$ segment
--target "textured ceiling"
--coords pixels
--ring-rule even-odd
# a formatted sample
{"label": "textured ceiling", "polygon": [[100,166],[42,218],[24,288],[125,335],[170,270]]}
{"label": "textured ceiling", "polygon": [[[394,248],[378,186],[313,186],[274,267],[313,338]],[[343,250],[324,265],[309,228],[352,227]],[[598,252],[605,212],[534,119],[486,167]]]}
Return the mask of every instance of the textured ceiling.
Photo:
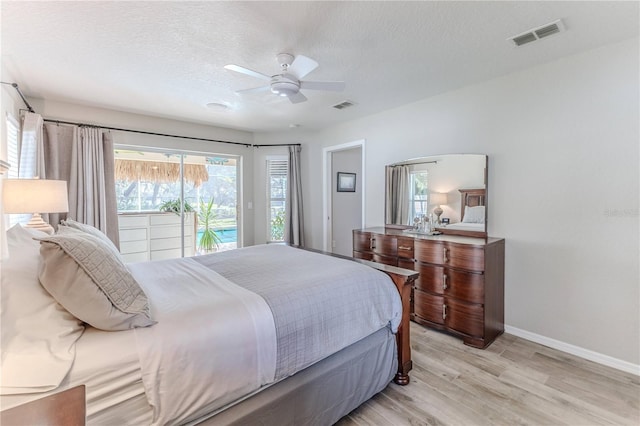
{"label": "textured ceiling", "polygon": [[[1,41],[3,66],[29,97],[56,100],[253,131],[280,131],[295,123],[311,130],[357,118],[617,41],[638,36],[638,2],[591,1],[467,2],[146,2],[25,2],[1,1]],[[271,75],[280,71],[274,56],[281,52],[307,55],[321,64],[305,80],[344,80],[347,88],[343,93],[304,91],[309,101],[295,105],[268,92],[241,96],[233,91],[260,86],[262,81],[225,70],[223,65],[234,63]],[[560,18],[564,21],[567,32],[515,49],[506,38]],[[331,107],[347,99],[356,102],[356,106],[340,111]],[[206,107],[212,101],[230,106],[222,111]]]}

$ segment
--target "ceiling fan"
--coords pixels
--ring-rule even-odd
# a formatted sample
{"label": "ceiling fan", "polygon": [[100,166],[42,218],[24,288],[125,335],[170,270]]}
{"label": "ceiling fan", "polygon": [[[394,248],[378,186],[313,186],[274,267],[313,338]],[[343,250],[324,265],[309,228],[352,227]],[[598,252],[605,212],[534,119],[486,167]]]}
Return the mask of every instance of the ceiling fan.
{"label": "ceiling fan", "polygon": [[302,55],[294,56],[286,53],[282,53],[275,56],[281,67],[281,73],[270,76],[241,66],[231,64],[223,66],[225,69],[268,81],[268,85],[236,91],[239,94],[254,93],[266,91],[270,90],[274,94],[287,98],[294,104],[306,101],[307,99],[300,91],[301,89],[335,91],[343,91],[345,87],[345,82],[307,81],[300,80],[318,67],[318,63],[312,59]]}

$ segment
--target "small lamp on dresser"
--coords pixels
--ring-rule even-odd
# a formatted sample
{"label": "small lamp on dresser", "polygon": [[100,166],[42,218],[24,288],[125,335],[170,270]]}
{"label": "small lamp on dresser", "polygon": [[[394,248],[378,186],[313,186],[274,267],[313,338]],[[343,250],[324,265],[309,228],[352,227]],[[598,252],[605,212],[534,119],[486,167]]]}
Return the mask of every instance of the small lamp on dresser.
{"label": "small lamp on dresser", "polygon": [[37,229],[53,235],[54,230],[52,226],[43,221],[40,213],[64,213],[69,211],[68,205],[67,186],[66,181],[39,179],[4,179],[2,192],[3,210],[5,214],[33,214],[31,219],[25,226]]}
{"label": "small lamp on dresser", "polygon": [[446,205],[448,201],[446,193],[437,193],[433,192],[435,193],[430,193],[429,197],[429,201],[431,205],[435,205],[433,212],[437,217],[437,223],[440,224],[441,222],[440,216],[442,215],[443,211],[440,205]]}

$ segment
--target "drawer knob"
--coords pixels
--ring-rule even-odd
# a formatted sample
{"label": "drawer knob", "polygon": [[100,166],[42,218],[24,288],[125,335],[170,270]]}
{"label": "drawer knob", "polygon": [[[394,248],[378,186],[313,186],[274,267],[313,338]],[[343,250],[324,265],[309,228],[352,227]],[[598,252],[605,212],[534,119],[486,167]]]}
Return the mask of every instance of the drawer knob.
{"label": "drawer knob", "polygon": [[376,248],[375,245],[375,238],[371,238],[370,241],[370,249],[372,249],[372,250]]}
{"label": "drawer knob", "polygon": [[398,249],[401,250],[410,251],[411,249],[411,247],[409,246],[399,246]]}
{"label": "drawer knob", "polygon": [[445,320],[447,315],[446,311],[447,309],[447,305],[445,304],[443,304],[443,308],[442,315],[443,320]]}
{"label": "drawer knob", "polygon": [[444,256],[443,262],[445,263],[449,261],[448,256],[447,258],[448,252],[449,251],[446,247],[444,248],[443,249],[443,258]]}
{"label": "drawer knob", "polygon": [[448,278],[446,274],[443,274],[443,290],[447,290],[448,286],[449,288],[447,281]]}

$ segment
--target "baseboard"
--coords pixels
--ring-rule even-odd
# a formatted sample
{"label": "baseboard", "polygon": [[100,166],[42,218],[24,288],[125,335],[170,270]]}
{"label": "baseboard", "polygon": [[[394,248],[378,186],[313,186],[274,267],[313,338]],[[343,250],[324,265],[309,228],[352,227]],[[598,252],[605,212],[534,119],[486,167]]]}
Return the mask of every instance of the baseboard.
{"label": "baseboard", "polygon": [[629,373],[640,376],[640,365],[621,360],[616,358],[593,351],[544,336],[514,327],[505,325],[505,332],[521,338],[553,348],[588,360],[620,370]]}

